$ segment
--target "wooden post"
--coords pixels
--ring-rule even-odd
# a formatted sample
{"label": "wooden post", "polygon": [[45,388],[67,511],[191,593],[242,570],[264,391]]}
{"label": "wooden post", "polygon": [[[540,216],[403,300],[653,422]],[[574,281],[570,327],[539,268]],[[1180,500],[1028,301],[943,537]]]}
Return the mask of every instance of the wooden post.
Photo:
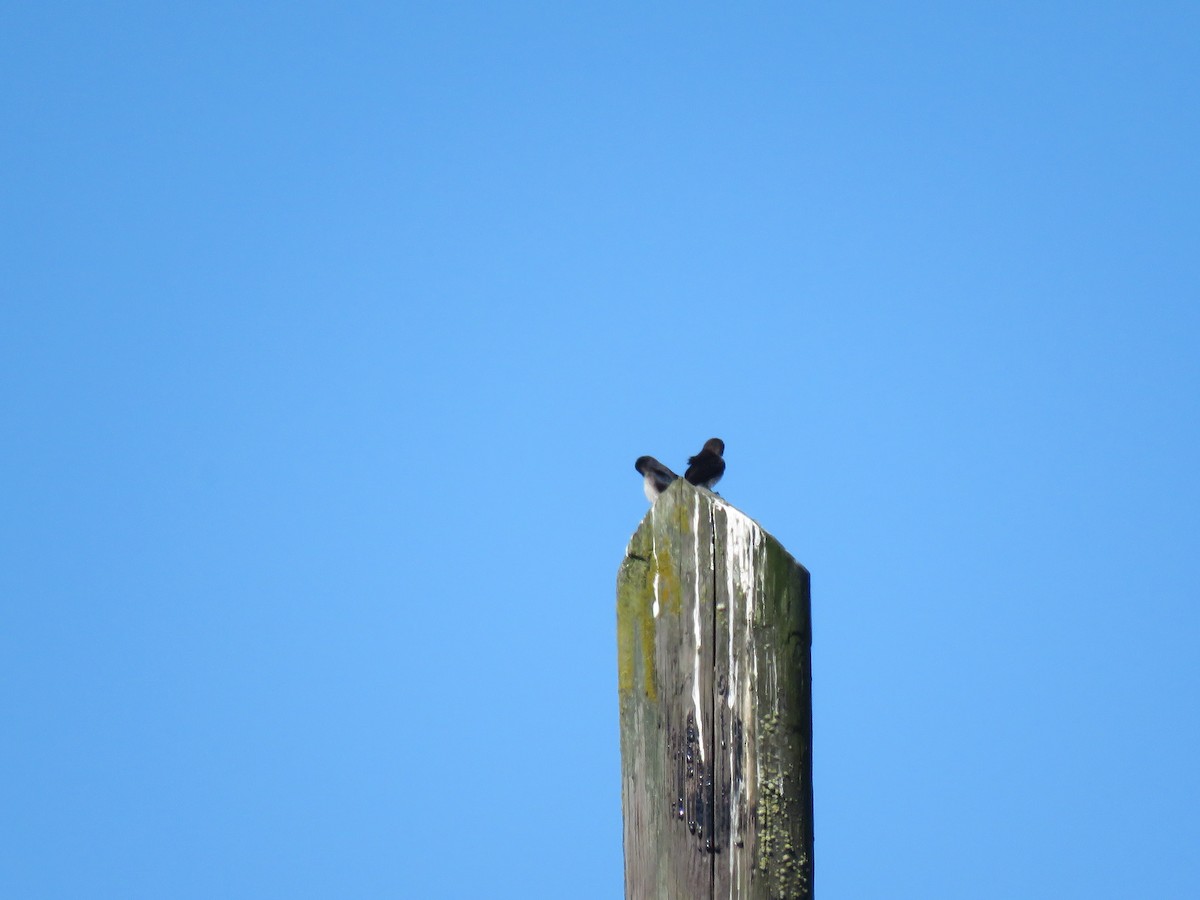
{"label": "wooden post", "polygon": [[813,834],[810,623],[809,574],[771,536],[717,496],[679,479],[656,501],[631,540],[618,575],[617,612],[626,899],[631,900],[793,900],[813,897]]}

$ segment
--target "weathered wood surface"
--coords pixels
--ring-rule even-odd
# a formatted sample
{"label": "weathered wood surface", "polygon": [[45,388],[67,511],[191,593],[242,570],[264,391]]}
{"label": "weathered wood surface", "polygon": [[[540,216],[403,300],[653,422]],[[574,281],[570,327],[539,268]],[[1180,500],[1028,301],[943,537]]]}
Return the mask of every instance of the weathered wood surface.
{"label": "weathered wood surface", "polygon": [[813,897],[813,830],[809,573],[757,524],[713,494],[678,480],[657,500],[631,540],[618,575],[617,608],[626,900],[792,900]]}

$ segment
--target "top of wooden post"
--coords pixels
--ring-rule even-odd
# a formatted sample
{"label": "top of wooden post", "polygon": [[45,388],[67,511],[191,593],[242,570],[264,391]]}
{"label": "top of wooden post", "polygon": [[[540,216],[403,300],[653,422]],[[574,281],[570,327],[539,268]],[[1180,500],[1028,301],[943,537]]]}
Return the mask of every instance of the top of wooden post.
{"label": "top of wooden post", "polygon": [[759,525],[716,495],[678,479],[656,500],[630,541],[618,575],[618,681],[620,696],[627,899],[668,898],[808,898],[812,897],[811,638],[808,573]]}

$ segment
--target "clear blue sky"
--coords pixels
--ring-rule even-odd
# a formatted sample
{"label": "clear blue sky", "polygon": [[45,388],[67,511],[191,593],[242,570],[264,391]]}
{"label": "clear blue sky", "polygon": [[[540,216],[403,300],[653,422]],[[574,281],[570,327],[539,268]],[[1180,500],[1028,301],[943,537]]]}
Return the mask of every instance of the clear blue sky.
{"label": "clear blue sky", "polygon": [[0,13],[0,389],[3,405],[0,613],[0,896],[30,900],[270,898],[619,898],[622,879],[613,579],[646,505],[632,460],[647,452],[678,468],[713,434],[727,441],[724,497],[770,529],[814,574],[817,887],[822,900],[1192,897],[1200,895],[1200,481],[1200,9],[1189,3],[631,4],[9,3]]}

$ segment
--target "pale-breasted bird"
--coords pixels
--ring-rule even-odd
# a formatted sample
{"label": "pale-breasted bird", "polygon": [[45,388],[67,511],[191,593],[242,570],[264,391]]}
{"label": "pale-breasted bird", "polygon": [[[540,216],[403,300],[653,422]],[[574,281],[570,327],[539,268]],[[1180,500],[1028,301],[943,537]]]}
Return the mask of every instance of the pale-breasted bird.
{"label": "pale-breasted bird", "polygon": [[723,460],[724,444],[720,438],[712,438],[705,443],[700,453],[695,456],[689,458],[689,464],[684,477],[689,483],[707,488],[711,490],[721,478],[725,469],[725,461]]}
{"label": "pale-breasted bird", "polygon": [[678,477],[675,473],[651,456],[641,456],[635,461],[635,469],[644,476],[644,494],[652,504],[665,489]]}

